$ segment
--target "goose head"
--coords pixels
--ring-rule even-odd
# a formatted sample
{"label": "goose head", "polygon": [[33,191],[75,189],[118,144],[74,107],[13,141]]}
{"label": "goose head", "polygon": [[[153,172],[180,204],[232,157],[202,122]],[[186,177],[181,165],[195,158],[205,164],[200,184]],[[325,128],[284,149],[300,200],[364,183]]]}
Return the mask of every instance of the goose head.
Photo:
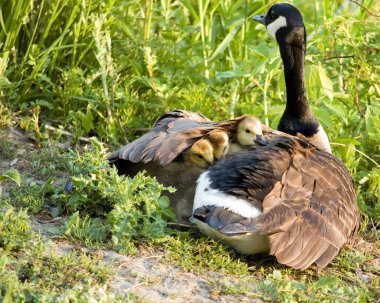
{"label": "goose head", "polygon": [[267,14],[255,16],[252,19],[265,25],[269,33],[278,43],[284,67],[284,72],[286,87],[287,101],[285,111],[279,122],[278,130],[293,135],[299,133],[306,137],[306,139],[320,149],[325,151],[331,153],[331,149],[327,135],[312,111],[308,101],[305,82],[304,67],[306,47],[306,32],[302,16],[298,9],[290,4],[284,3],[272,5]]}
{"label": "goose head", "polygon": [[204,138],[197,141],[186,151],[182,154],[184,159],[186,163],[192,164],[200,168],[206,168],[214,162],[214,151],[213,147],[211,143],[208,139]]}
{"label": "goose head", "polygon": [[262,125],[259,119],[255,117],[250,115],[246,115],[239,123],[237,129],[237,133],[236,138],[238,143],[243,146],[246,147],[252,146],[256,143],[260,145],[266,145],[268,144],[266,140],[263,136],[262,129]]}
{"label": "goose head", "polygon": [[277,41],[281,40],[284,31],[291,32],[292,28],[299,27],[305,29],[303,19],[301,14],[297,8],[289,4],[284,3],[273,5],[269,10],[267,14],[259,15],[253,17],[254,20],[266,26],[269,34]]}
{"label": "goose head", "polygon": [[229,138],[228,134],[225,130],[219,129],[214,129],[208,133],[208,139],[212,145],[213,149],[213,153],[214,157],[218,160],[223,157],[228,153],[229,147]]}

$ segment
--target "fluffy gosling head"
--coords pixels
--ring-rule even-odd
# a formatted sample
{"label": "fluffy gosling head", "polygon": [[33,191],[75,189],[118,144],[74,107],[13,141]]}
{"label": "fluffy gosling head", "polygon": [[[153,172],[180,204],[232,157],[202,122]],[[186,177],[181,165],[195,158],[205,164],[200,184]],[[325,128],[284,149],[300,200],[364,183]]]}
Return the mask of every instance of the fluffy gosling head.
{"label": "fluffy gosling head", "polygon": [[213,146],[210,142],[209,140],[204,138],[197,141],[190,147],[190,149],[183,153],[183,157],[186,162],[190,164],[192,164],[200,168],[206,168],[214,162],[214,151]]}
{"label": "fluffy gosling head", "polygon": [[208,137],[208,138],[212,145],[214,152],[214,158],[218,160],[223,157],[228,153],[229,147],[229,137],[227,132],[221,129],[216,129],[209,132]]}
{"label": "fluffy gosling head", "polygon": [[262,125],[259,119],[251,115],[247,115],[246,117],[239,122],[237,130],[237,142],[242,146],[247,147],[252,146],[256,143],[262,145],[266,145],[268,144],[266,140],[263,136],[262,129]]}

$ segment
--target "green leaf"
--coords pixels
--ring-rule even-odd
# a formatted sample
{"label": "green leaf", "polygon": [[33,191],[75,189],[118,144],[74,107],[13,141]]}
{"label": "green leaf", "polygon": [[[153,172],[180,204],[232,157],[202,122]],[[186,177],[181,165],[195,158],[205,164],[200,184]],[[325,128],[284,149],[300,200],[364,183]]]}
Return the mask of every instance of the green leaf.
{"label": "green leaf", "polygon": [[330,287],[328,286],[334,285],[334,287],[337,283],[337,278],[335,276],[329,275],[328,276],[324,276],[319,279],[315,284],[316,287],[319,288]]}
{"label": "green leaf", "polygon": [[341,103],[325,102],[324,104],[335,113],[337,117],[343,120],[346,125],[348,125],[349,121],[349,115],[348,108]]}
{"label": "green leaf", "polygon": [[35,104],[41,106],[41,107],[45,107],[49,109],[53,109],[55,107],[52,104],[47,101],[43,99],[37,99],[35,102]]}
{"label": "green leaf", "polygon": [[318,65],[318,70],[320,83],[326,96],[332,101],[334,97],[333,89],[333,85],[331,80],[327,75],[327,73],[325,69],[320,65]]}
{"label": "green leaf", "polygon": [[314,108],[313,106],[313,110],[318,120],[321,122],[322,126],[326,127],[327,128],[332,128],[333,126],[330,113],[325,109],[319,108]]}
{"label": "green leaf", "polygon": [[0,182],[3,180],[8,180],[6,179],[13,181],[18,185],[20,186],[21,182],[21,176],[18,170],[16,169],[10,169],[6,171],[1,175],[0,176]]}
{"label": "green leaf", "polygon": [[82,125],[84,129],[87,133],[92,129],[94,128],[93,119],[93,117],[90,109],[90,105],[88,105],[86,110],[86,114],[82,117]]}
{"label": "green leaf", "polygon": [[168,208],[169,206],[169,202],[170,202],[168,197],[166,196],[161,196],[158,200],[159,205],[163,208]]}
{"label": "green leaf", "polygon": [[216,77],[219,78],[226,78],[241,77],[245,75],[244,71],[240,70],[228,70],[230,71],[218,72],[216,73]]}
{"label": "green leaf", "polygon": [[277,270],[274,270],[273,273],[273,278],[274,278],[279,280],[283,278],[282,277],[281,271]]}
{"label": "green leaf", "polygon": [[64,233],[64,229],[61,227],[57,227],[51,226],[47,228],[47,231],[52,234],[55,235],[63,235]]}
{"label": "green leaf", "polygon": [[229,46],[231,42],[240,28],[242,23],[244,22],[244,20],[240,20],[242,21],[238,22],[238,25],[232,29],[218,46],[217,48],[212,55],[209,60],[209,62],[213,61],[219,54],[223,53],[225,49]]}
{"label": "green leaf", "polygon": [[377,103],[377,105],[368,105],[365,113],[365,117],[368,135],[375,140],[378,140],[379,136],[380,122],[380,107]]}

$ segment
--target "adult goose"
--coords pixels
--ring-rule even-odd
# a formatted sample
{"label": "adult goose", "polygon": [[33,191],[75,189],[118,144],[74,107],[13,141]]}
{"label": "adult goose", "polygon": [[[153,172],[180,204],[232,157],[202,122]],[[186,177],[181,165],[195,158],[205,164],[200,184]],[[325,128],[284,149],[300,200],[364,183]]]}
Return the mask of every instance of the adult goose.
{"label": "adult goose", "polygon": [[[256,20],[265,22],[268,30],[276,39],[279,45],[284,66],[287,92],[287,102],[286,109],[279,125],[279,129],[288,133],[264,129],[264,135],[269,143],[265,146],[258,145],[217,162],[199,177],[195,194],[192,220],[203,232],[211,237],[225,242],[244,254],[267,252],[275,256],[280,263],[303,270],[314,264],[321,270],[334,258],[345,244],[355,238],[359,225],[360,213],[357,206],[354,186],[351,176],[343,163],[331,155],[327,137],[310,109],[306,96],[303,72],[306,34],[300,12],[291,4],[275,4],[269,10],[268,14],[256,17]],[[298,136],[288,135],[298,133],[302,134]]]}
{"label": "adult goose", "polygon": [[254,20],[265,25],[269,33],[278,43],[284,67],[284,74],[286,86],[287,101],[285,110],[279,122],[278,129],[279,130],[292,135],[299,133],[307,137],[308,141],[323,150],[331,153],[329,141],[323,128],[316,118],[310,107],[307,96],[304,73],[304,67],[306,48],[306,30],[304,26],[302,15],[294,6],[286,3],[273,5],[266,15],[255,16]]}

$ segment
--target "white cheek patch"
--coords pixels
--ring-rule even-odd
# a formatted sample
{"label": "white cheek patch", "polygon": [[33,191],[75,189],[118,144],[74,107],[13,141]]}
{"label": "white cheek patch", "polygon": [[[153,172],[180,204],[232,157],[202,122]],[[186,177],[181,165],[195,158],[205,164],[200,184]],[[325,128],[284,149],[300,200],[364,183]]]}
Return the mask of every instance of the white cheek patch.
{"label": "white cheek patch", "polygon": [[285,17],[281,16],[280,16],[273,22],[267,25],[267,30],[272,37],[276,40],[276,34],[277,30],[281,28],[281,27],[285,27],[287,26],[287,22]]}
{"label": "white cheek patch", "polygon": [[215,206],[222,207],[242,216],[246,218],[253,218],[259,216],[262,212],[261,210],[251,205],[248,201],[241,199],[235,197],[224,193],[216,189],[211,188],[211,183],[209,177],[208,172],[204,172],[206,173],[201,174],[197,181],[197,185],[194,200],[193,210],[203,206]]}

